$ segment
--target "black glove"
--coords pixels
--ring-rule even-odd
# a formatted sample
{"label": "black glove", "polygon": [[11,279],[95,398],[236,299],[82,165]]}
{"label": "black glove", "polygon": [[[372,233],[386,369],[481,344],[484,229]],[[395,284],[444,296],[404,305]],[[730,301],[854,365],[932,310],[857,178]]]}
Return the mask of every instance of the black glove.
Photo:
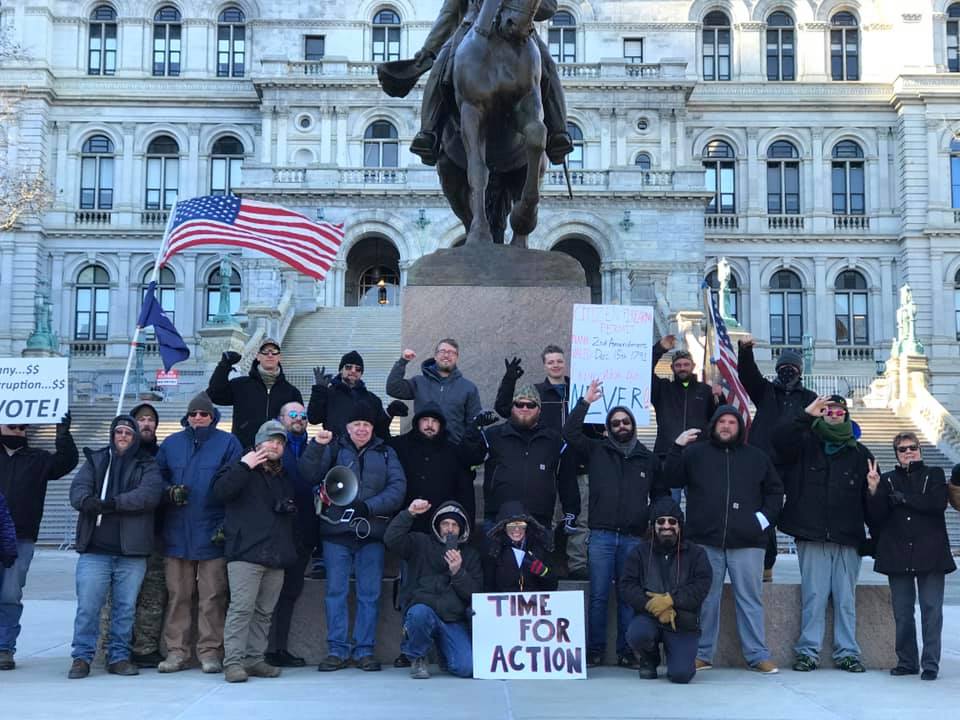
{"label": "black glove", "polygon": [[173,485],[168,488],[168,495],[172,503],[177,506],[183,506],[187,504],[190,491],[190,487],[180,484],[176,485]]}
{"label": "black glove", "polygon": [[313,367],[313,373],[316,385],[320,385],[324,387],[328,386],[332,380],[333,376],[325,372],[325,366]]}
{"label": "black glove", "polygon": [[365,502],[359,500],[355,500],[345,509],[352,509],[354,512],[354,518],[369,518],[370,514],[369,508]]}
{"label": "black glove", "polygon": [[240,354],[234,351],[225,351],[222,355],[221,363],[232,367],[241,361],[242,357]]}
{"label": "black glove", "polygon": [[63,434],[69,433],[71,425],[72,419],[70,412],[68,411],[61,419],[60,423],[57,424],[56,429],[58,435]]}
{"label": "black glove", "polygon": [[521,360],[519,357],[515,357],[511,360],[504,359],[505,367],[505,377],[515,381],[521,377],[525,372],[521,366]]}
{"label": "black glove", "polygon": [[480,413],[474,417],[473,422],[477,427],[482,428],[494,424],[500,420],[499,416],[493,411],[488,410]]}
{"label": "black glove", "polygon": [[409,414],[409,408],[403,401],[395,400],[390,402],[386,409],[387,414],[391,417],[407,417]]}
{"label": "black glove", "polygon": [[114,498],[109,499],[105,500],[100,503],[100,512],[104,514],[112,513],[117,511],[117,504]]}
{"label": "black glove", "polygon": [[102,503],[98,496],[91,495],[81,500],[80,511],[89,514],[98,515],[102,513]]}
{"label": "black glove", "polygon": [[906,498],[903,492],[898,490],[895,490],[890,493],[888,497],[888,501],[891,507],[895,507],[906,504]]}

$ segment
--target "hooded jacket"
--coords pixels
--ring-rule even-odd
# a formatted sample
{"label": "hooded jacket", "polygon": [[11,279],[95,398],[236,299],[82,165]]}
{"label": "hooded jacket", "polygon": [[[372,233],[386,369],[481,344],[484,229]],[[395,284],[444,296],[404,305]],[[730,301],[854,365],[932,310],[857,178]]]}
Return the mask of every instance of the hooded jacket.
{"label": "hooded jacket", "polygon": [[449,437],[453,442],[459,442],[465,432],[467,424],[482,411],[478,390],[475,384],[463,376],[458,367],[449,376],[443,377],[436,369],[436,359],[430,358],[421,363],[421,374],[407,379],[404,376],[408,361],[401,358],[393,366],[387,378],[386,389],[388,395],[397,399],[414,401],[414,412],[419,413],[429,401],[438,405],[446,418]]}
{"label": "hooded jacket", "polygon": [[[414,415],[411,430],[404,434],[391,439],[388,443],[396,452],[406,477],[406,494],[403,505],[407,506],[415,499],[426,499],[434,508],[448,498],[453,498],[461,505],[470,518],[476,518],[476,508],[473,467],[483,462],[486,452],[482,436],[473,424],[469,424],[464,435],[459,443],[452,442],[449,438],[446,427],[446,421],[438,405],[430,402]],[[419,421],[426,417],[436,418],[440,423],[440,430],[434,438],[428,438],[419,431]],[[430,529],[429,518],[421,515],[414,521],[414,530],[427,533]]]}
{"label": "hooded jacket", "polygon": [[645,532],[649,521],[649,506],[653,498],[670,492],[666,480],[662,475],[659,460],[638,440],[627,456],[612,440],[609,427],[611,417],[617,412],[626,412],[636,429],[636,419],[628,408],[621,406],[611,408],[606,417],[608,437],[592,440],[584,432],[584,420],[591,406],[582,398],[573,409],[564,428],[564,438],[574,450],[586,456],[589,479],[589,501],[588,524],[590,528],[614,531],[639,536]]}
{"label": "hooded jacket", "polygon": [[163,555],[186,560],[201,561],[223,557],[223,547],[213,543],[212,538],[223,525],[224,507],[210,492],[213,478],[220,469],[239,460],[243,450],[235,436],[215,428],[220,419],[220,411],[215,409],[211,426],[195,429],[190,427],[186,414],[179,422],[184,429],[167,437],[160,446],[156,459],[167,488],[173,485],[184,485],[189,488],[187,505],[180,506],[170,503],[165,506],[163,525]]}
{"label": "hooded jacket", "polygon": [[[717,409],[704,432],[706,440],[682,447],[674,443],[667,457],[666,471],[671,487],[686,487],[687,537],[692,542],[713,547],[734,549],[747,547],[766,548],[767,534],[756,513],[761,512],[769,525],[775,525],[780,512],[783,496],[783,486],[771,460],[763,451],[744,443],[744,423],[737,409],[729,405],[722,405]],[[739,427],[737,438],[731,443],[722,443],[713,435],[717,418],[728,414],[735,416]]]}
{"label": "hooded jacket", "polygon": [[[698,631],[700,609],[709,592],[712,582],[712,569],[705,549],[685,538],[683,516],[679,506],[670,496],[659,497],[654,503],[651,512],[651,526],[657,517],[671,516],[678,519],[678,543],[670,549],[657,542],[654,527],[651,537],[643,540],[638,546],[628,553],[619,585],[621,598],[638,613],[652,616],[645,607],[650,598],[646,592],[669,593],[673,600],[673,606],[677,613],[675,623],[677,631]],[[663,624],[663,630],[672,631],[671,625]]]}
{"label": "hooded jacket", "polygon": [[692,375],[686,385],[674,379],[661,378],[656,373],[655,368],[660,358],[667,352],[658,342],[654,345],[652,362],[651,403],[656,411],[657,433],[654,449],[654,453],[661,457],[667,454],[677,437],[686,430],[694,428],[703,430],[710,421],[713,414],[718,405],[710,386],[699,381]]}
{"label": "hooded jacket", "polygon": [[106,522],[117,523],[121,556],[149,556],[154,548],[154,510],[160,504],[164,490],[162,477],[154,459],[139,448],[139,434],[135,431],[132,445],[121,455],[116,454],[113,438],[114,430],[121,420],[133,420],[128,416],[119,416],[110,423],[110,445],[95,451],[84,447],[85,462],[72,481],[69,494],[71,504],[79,513],[76,532],[76,550],[80,553],[88,552],[97,530],[95,514],[80,511],[84,500],[90,496],[100,497],[104,480],[110,466],[110,478],[106,497],[116,502],[116,512],[103,515]]}
{"label": "hooded jacket", "polygon": [[791,421],[780,424],[773,433],[773,446],[780,462],[787,466],[784,473],[786,500],[778,525],[781,530],[799,540],[835,543],[860,549],[866,539],[865,524],[868,492],[866,480],[868,462],[874,458],[869,450],[859,442],[855,447],[846,447],[831,455],[825,454],[823,441],[811,430],[814,419],[801,408]]}
{"label": "hooded jacket", "polygon": [[229,374],[234,367],[222,359],[213,372],[206,392],[211,401],[216,405],[233,406],[232,432],[240,442],[242,448],[252,448],[257,430],[264,421],[278,417],[282,406],[289,402],[303,402],[300,391],[287,381],[281,365],[279,369],[279,374],[271,388],[267,388],[258,371],[259,361],[254,360],[247,375],[230,379]]}
{"label": "hooded jacket", "polygon": [[[481,592],[483,576],[480,558],[476,550],[469,543],[470,523],[460,504],[450,501],[439,504],[431,518],[432,533],[412,532],[414,517],[406,508],[393,518],[386,531],[384,542],[389,549],[399,555],[407,563],[398,595],[403,614],[414,604],[426,604],[445,622],[466,622],[473,593]],[[446,546],[439,534],[436,520],[437,515],[453,512],[460,516],[462,530],[457,544],[463,561],[458,572],[452,575],[445,559]]]}
{"label": "hooded jacket", "polygon": [[79,459],[78,450],[70,431],[61,425],[57,426],[54,454],[42,449],[26,446],[11,454],[0,444],[0,491],[5,495],[18,539],[36,543],[43,514],[48,481],[61,478],[69,473],[77,466]]}
{"label": "hooded jacket", "polygon": [[4,495],[0,492],[0,573],[5,568],[11,567],[18,556],[18,549],[15,525],[9,512],[9,509]]}
{"label": "hooded jacket", "polygon": [[346,434],[346,427],[357,405],[364,404],[371,412],[376,420],[374,424],[374,433],[386,441],[390,436],[390,418],[384,410],[382,400],[375,394],[369,391],[361,379],[352,389],[339,376],[335,376],[328,385],[316,384],[312,386],[308,409],[308,419],[311,424],[323,423],[325,428],[340,436]]}
{"label": "hooded jacket", "polygon": [[[159,415],[155,407],[151,403],[144,402],[134,406],[128,414],[136,420],[137,414],[140,410],[147,408],[151,411],[156,421],[159,426]],[[141,437],[140,443],[140,449],[148,454],[155,459],[159,451],[159,443],[155,435],[152,443],[145,443]]]}
{"label": "hooded jacket", "polygon": [[[487,555],[484,559],[484,592],[536,592],[557,590],[558,577],[544,562],[547,557],[547,535],[544,527],[525,511],[522,503],[514,501],[503,504],[498,513],[495,524],[487,533],[489,540]],[[507,523],[521,521],[528,523],[524,539],[519,545],[513,543],[506,531]],[[538,574],[531,571],[536,560],[543,568]]]}

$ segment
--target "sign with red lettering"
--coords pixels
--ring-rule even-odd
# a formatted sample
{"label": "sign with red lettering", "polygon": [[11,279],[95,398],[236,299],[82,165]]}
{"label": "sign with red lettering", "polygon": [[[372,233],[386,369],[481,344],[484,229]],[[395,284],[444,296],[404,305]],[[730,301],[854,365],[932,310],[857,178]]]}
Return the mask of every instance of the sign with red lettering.
{"label": "sign with red lettering", "polygon": [[474,677],[482,679],[586,679],[586,661],[584,617],[584,594],[579,591],[555,591],[557,592],[474,594],[472,604],[474,615],[472,629]]}
{"label": "sign with red lettering", "polygon": [[179,372],[176,368],[169,371],[165,371],[161,369],[156,371],[156,387],[177,386],[179,382]]}

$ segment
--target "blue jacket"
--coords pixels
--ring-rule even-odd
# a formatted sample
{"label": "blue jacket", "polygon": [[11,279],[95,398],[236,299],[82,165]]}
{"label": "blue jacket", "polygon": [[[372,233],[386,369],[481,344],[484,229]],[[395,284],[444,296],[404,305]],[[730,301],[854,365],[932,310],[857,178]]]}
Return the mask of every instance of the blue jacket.
{"label": "blue jacket", "polygon": [[168,437],[161,443],[156,459],[167,487],[180,484],[190,487],[187,504],[182,507],[167,503],[163,526],[163,551],[165,556],[197,561],[224,557],[223,547],[214,544],[211,539],[224,522],[224,506],[210,494],[212,479],[221,467],[235,463],[242,455],[242,448],[236,436],[215,428],[221,414],[216,410],[211,426],[196,431],[188,425],[186,416],[180,421],[184,429]]}
{"label": "blue jacket", "polygon": [[310,437],[305,433],[299,436],[288,432],[282,462],[285,472],[293,484],[295,493],[294,498],[297,510],[295,529],[297,543],[303,549],[313,549],[318,541],[318,519],[315,512],[313,496],[313,483],[303,478],[299,471],[299,460],[306,448]]}

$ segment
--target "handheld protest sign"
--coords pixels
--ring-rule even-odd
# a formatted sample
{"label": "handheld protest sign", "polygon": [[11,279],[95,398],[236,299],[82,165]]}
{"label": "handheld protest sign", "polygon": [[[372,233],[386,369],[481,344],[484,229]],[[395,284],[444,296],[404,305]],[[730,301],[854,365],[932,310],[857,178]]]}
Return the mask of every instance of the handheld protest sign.
{"label": "handheld protest sign", "polygon": [[586,679],[584,595],[580,590],[530,593],[477,593],[472,595],[472,607],[475,613],[472,624],[472,641],[474,677],[482,679]]}
{"label": "handheld protest sign", "polygon": [[56,424],[69,411],[68,358],[0,358],[0,424]]}

